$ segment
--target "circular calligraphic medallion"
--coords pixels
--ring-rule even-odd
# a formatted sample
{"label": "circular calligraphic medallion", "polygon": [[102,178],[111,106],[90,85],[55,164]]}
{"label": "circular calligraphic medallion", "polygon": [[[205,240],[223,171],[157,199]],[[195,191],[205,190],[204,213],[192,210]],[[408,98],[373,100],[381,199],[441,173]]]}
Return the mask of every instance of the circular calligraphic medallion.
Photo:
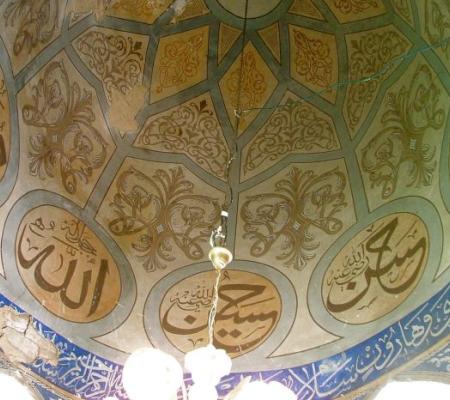
{"label": "circular calligraphic medallion", "polygon": [[423,222],[418,216],[408,213],[395,213],[379,219],[361,231],[347,243],[334,259],[325,274],[322,284],[322,295],[325,306],[332,315],[343,322],[357,324],[370,322],[383,316],[394,309],[409,296],[420,279],[428,257],[429,239],[427,230]]}
{"label": "circular calligraphic medallion", "polygon": [[27,213],[21,222],[16,239],[16,256],[19,273],[29,291],[48,310],[62,319],[80,323],[92,322],[106,316],[115,308],[121,293],[121,280],[117,265],[99,238],[80,220],[69,212],[54,206],[45,205],[35,208]]}
{"label": "circular calligraphic medallion", "polygon": [[[248,0],[248,7],[247,14],[248,18],[255,18],[263,16],[269,13],[275,9],[281,2],[281,0]],[[246,13],[246,0],[217,0],[220,5],[228,11],[237,17],[244,18]]]}
{"label": "circular calligraphic medallion", "polygon": [[[225,349],[230,356],[234,357],[247,353],[262,344],[270,335],[278,323],[281,312],[281,299],[276,287],[267,279],[257,274],[236,270],[228,270],[223,273],[219,291],[219,298],[214,335],[214,343],[216,347]],[[171,343],[183,352],[187,352],[197,347],[205,346],[208,341],[208,329],[207,322],[212,298],[216,272],[208,271],[191,276],[173,285],[166,293],[160,307],[160,320],[163,331]]]}

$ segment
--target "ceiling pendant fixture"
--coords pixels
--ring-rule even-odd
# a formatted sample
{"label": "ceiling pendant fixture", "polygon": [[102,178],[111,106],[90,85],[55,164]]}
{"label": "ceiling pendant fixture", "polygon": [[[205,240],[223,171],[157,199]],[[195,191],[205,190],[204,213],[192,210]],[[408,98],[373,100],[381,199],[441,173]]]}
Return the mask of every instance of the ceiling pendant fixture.
{"label": "ceiling pendant fixture", "polygon": [[[231,372],[232,362],[225,350],[216,348],[214,344],[214,328],[219,296],[219,290],[222,272],[233,259],[233,255],[226,247],[226,231],[228,212],[222,211],[221,225],[212,232],[210,241],[211,247],[209,257],[216,272],[216,277],[208,320],[208,345],[186,352],[184,365],[186,370],[190,373],[193,383],[187,392],[183,378],[183,372],[181,367],[174,357],[154,348],[139,349],[128,358],[123,368],[123,386],[131,400],[176,400],[181,387],[183,400],[218,400],[218,393],[216,387],[222,378]],[[295,400],[296,396],[290,389],[277,382],[270,382],[254,381],[241,384],[225,398],[228,400]]]}

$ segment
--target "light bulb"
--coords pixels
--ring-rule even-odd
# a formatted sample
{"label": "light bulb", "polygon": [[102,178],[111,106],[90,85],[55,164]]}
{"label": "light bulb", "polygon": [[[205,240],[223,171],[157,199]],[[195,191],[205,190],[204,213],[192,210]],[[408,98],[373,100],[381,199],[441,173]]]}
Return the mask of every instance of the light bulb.
{"label": "light bulb", "polygon": [[446,400],[450,399],[450,385],[444,383],[428,381],[412,381],[410,382],[393,382],[389,383],[375,396],[375,400],[395,400],[399,399],[420,400],[427,398],[435,400]]}
{"label": "light bulb", "polygon": [[11,399],[29,400],[33,400],[33,397],[29,391],[24,385],[19,382],[19,380],[7,374],[0,373],[0,385],[2,396],[2,398]]}
{"label": "light bulb", "polygon": [[256,399],[261,400],[296,400],[297,396],[289,389],[280,383],[272,381],[274,382],[267,383],[260,381],[254,381],[244,385],[234,398],[233,400],[252,400]]}
{"label": "light bulb", "polygon": [[196,349],[187,353],[185,357],[185,368],[191,373],[193,381],[197,384],[212,386],[217,385],[222,377],[230,373],[232,363],[230,358],[223,349],[217,349],[212,345],[207,345],[207,346]]}
{"label": "light bulb", "polygon": [[148,400],[151,398],[155,398],[159,400],[171,400],[175,397],[183,379],[183,373],[181,367],[174,357],[157,349],[149,348],[144,348],[136,351],[127,359],[123,369],[123,386],[131,400]]}
{"label": "light bulb", "polygon": [[218,396],[217,390],[214,386],[210,385],[195,384],[190,387],[189,392],[189,400],[217,400]]}

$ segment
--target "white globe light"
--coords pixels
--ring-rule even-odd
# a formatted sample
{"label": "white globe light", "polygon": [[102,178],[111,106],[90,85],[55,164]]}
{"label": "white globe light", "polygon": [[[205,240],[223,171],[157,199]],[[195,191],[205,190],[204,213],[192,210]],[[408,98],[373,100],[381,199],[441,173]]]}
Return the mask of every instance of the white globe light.
{"label": "white globe light", "polygon": [[375,398],[375,400],[395,400],[399,399],[418,400],[428,399],[439,400],[446,400],[450,399],[450,385],[442,383],[429,381],[413,381],[409,382],[392,382],[387,384],[378,394]]}
{"label": "white globe light", "polygon": [[189,392],[189,400],[217,400],[218,396],[217,390],[214,386],[208,385],[195,384],[190,387]]}
{"label": "white globe light", "polygon": [[252,400],[256,399],[261,400],[296,400],[297,396],[289,389],[280,383],[278,382],[273,382],[267,383],[259,381],[254,381],[244,385],[234,398],[234,400]]}
{"label": "white globe light", "polygon": [[231,370],[232,363],[230,358],[223,349],[217,349],[212,345],[207,345],[207,346],[196,349],[187,353],[185,357],[185,368],[192,374],[192,379],[196,384],[200,384],[204,386],[216,386],[222,377],[229,374]]}
{"label": "white globe light", "polygon": [[178,390],[182,383],[183,377],[182,368],[173,356],[167,354],[157,349],[149,348],[144,348],[136,351],[129,356],[124,366],[122,379],[124,388],[131,400],[148,400],[152,399],[165,400],[172,400],[176,395]]}
{"label": "white globe light", "polygon": [[11,376],[6,374],[0,373],[0,379],[1,397],[6,399],[29,400],[34,400],[33,396],[32,396],[27,388],[23,385],[15,378]]}

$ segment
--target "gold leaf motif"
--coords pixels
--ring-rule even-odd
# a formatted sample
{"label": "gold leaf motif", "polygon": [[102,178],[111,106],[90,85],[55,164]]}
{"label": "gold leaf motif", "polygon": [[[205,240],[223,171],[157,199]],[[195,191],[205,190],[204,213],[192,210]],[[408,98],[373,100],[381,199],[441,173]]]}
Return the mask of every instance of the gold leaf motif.
{"label": "gold leaf motif", "polygon": [[111,4],[107,11],[107,15],[148,23],[153,23],[169,6],[172,0],[149,1],[150,0],[111,0]]}
{"label": "gold leaf motif", "polygon": [[411,8],[409,0],[392,0],[392,3],[395,10],[401,17],[411,25],[413,24],[413,21]]}
{"label": "gold leaf motif", "polygon": [[233,107],[237,109],[240,105],[240,109],[244,110],[253,108],[260,104],[267,89],[267,85],[263,74],[257,69],[256,62],[256,55],[250,50],[243,52],[242,68],[234,69],[226,80],[226,86],[231,96],[230,100]]}
{"label": "gold leaf motif", "polygon": [[409,181],[404,182],[408,187],[413,186],[418,187],[431,185],[437,163],[434,159],[436,152],[436,148],[432,148],[426,142],[426,134],[429,129],[439,129],[443,127],[446,115],[446,111],[439,106],[441,91],[433,79],[433,72],[427,65],[423,64],[417,67],[409,85],[402,86],[398,93],[390,92],[387,97],[387,110],[382,114],[381,122],[383,127],[369,142],[362,150],[361,157],[361,164],[363,171],[367,174],[372,188],[380,186],[382,199],[386,199],[392,195],[397,188],[400,167],[404,165],[408,167],[408,175]]}
{"label": "gold leaf motif", "polygon": [[334,35],[290,25],[290,32],[291,51],[290,72],[293,78],[315,92],[319,92],[321,96],[331,102],[335,102],[337,90],[329,87],[338,80],[338,63],[336,39]]}
{"label": "gold leaf motif", "polygon": [[296,53],[295,58],[296,70],[300,76],[304,77],[307,81],[324,88],[329,86],[331,84],[332,72],[332,61],[330,49],[323,41],[316,39],[308,38],[305,34],[298,30],[294,30],[294,38],[296,46]]}
{"label": "gold leaf motif", "polygon": [[106,161],[108,144],[93,124],[96,118],[92,108],[92,92],[81,88],[77,82],[71,83],[63,62],[53,61],[46,66],[42,78],[32,88],[33,95],[31,104],[26,104],[22,109],[22,116],[25,124],[35,128],[29,139],[29,171],[32,176],[36,176],[42,179],[48,178],[61,180],[65,190],[70,194],[76,193],[79,185],[88,183],[95,170],[101,168]]}
{"label": "gold leaf motif", "polygon": [[112,92],[113,88],[124,94],[128,93],[130,89],[142,81],[145,47],[143,40],[134,40],[131,35],[127,36],[111,32],[104,32],[91,30],[84,34],[76,41],[75,46],[82,59],[97,77],[102,81],[108,101],[111,102]]}
{"label": "gold leaf motif", "polygon": [[16,33],[14,41],[13,50],[14,55],[17,56],[23,52],[30,54],[32,50],[39,46],[46,45],[53,37],[58,26],[58,17],[59,11],[58,0],[12,0],[7,6],[3,14],[6,28],[11,27],[16,28]]}
{"label": "gold leaf motif", "polygon": [[341,12],[345,14],[354,13],[361,13],[370,8],[378,8],[378,3],[374,0],[334,0],[334,4],[337,9]]}
{"label": "gold leaf motif", "polygon": [[346,176],[336,168],[318,175],[311,170],[302,171],[294,166],[287,175],[286,179],[279,180],[275,186],[275,193],[266,193],[249,196],[244,203],[239,213],[244,223],[244,233],[243,238],[251,241],[250,254],[258,258],[273,250],[276,242],[281,245],[277,259],[284,262],[284,266],[302,270],[307,266],[309,261],[315,257],[315,251],[320,246],[320,242],[316,241],[311,230],[312,226],[329,235],[334,235],[342,229],[343,223],[337,214],[347,206],[344,190],[346,186]]}
{"label": "gold leaf motif", "polygon": [[334,125],[331,118],[327,118],[310,105],[306,103],[296,101],[289,97],[285,104],[274,112],[261,131],[250,144],[245,158],[244,169],[245,175],[255,170],[260,170],[260,167],[268,168],[287,155],[293,153],[297,154],[304,153],[329,151],[338,147]]}
{"label": "gold leaf motif", "polygon": [[386,9],[383,0],[327,0],[327,5],[335,15],[339,22],[344,23],[365,19],[367,19],[386,13]]}
{"label": "gold leaf motif", "polygon": [[209,26],[205,26],[193,30],[164,37],[160,39],[153,69],[151,88],[151,101],[153,102],[174,94],[182,90],[189,88],[207,78],[207,63]]}
{"label": "gold leaf motif", "polygon": [[205,195],[194,194],[194,184],[185,178],[183,171],[180,167],[173,168],[167,171],[159,169],[150,177],[134,167],[130,167],[119,175],[116,181],[116,192],[110,205],[116,214],[116,218],[110,219],[108,223],[109,230],[116,236],[130,236],[132,240],[132,248],[145,270],[149,272],[166,268],[166,262],[175,261],[174,250],[179,249],[190,261],[198,261],[204,258],[206,245],[212,230],[220,218],[220,208],[218,200]]}
{"label": "gold leaf motif", "polygon": [[265,62],[252,43],[250,41],[239,56],[224,75],[219,84],[224,101],[231,122],[234,126],[236,120],[235,110],[242,111],[237,128],[239,134],[246,130],[259,113],[258,108],[263,106],[267,101],[273,92],[277,85],[277,80]]}
{"label": "gold leaf motif", "polygon": [[219,177],[225,179],[229,155],[229,149],[224,139],[222,130],[216,115],[210,97],[202,96],[183,104],[170,111],[149,119],[137,139],[137,143],[143,147],[166,152],[184,153],[194,160],[201,167]]}
{"label": "gold leaf motif", "polygon": [[[430,0],[423,3],[425,19],[424,24],[424,35],[429,43],[434,44],[438,43],[447,38],[450,32],[450,3],[445,0],[444,1],[434,0]],[[450,44],[448,41],[442,44],[441,48],[444,55],[447,60],[450,60]]]}
{"label": "gold leaf motif", "polygon": [[168,88],[186,83],[188,79],[194,77],[198,72],[198,68],[200,63],[198,51],[203,45],[203,34],[197,34],[186,40],[180,39],[166,45],[164,48],[161,58],[159,74],[159,86],[156,91],[161,92],[164,88]]}
{"label": "gold leaf motif", "polygon": [[347,91],[345,105],[345,115],[349,128],[353,134],[361,122],[364,116],[373,102],[381,82],[386,79],[393,68],[385,68],[386,64],[393,59],[405,53],[410,46],[406,39],[395,30],[390,29],[382,31],[378,30],[372,31],[361,36],[351,35],[347,37],[347,43],[349,55],[349,74],[350,80],[358,80],[379,73],[382,69],[383,73],[380,78],[350,85]]}

